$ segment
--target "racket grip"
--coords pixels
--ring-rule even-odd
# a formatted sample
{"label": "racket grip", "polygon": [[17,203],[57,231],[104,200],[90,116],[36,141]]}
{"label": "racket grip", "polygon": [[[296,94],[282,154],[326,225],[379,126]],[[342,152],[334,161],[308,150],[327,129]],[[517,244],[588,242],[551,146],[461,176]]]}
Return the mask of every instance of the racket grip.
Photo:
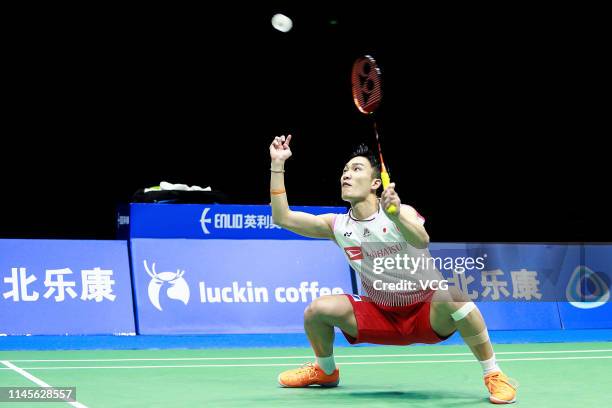
{"label": "racket grip", "polygon": [[[381,178],[384,190],[385,189],[386,189],[390,183],[390,178],[389,174],[385,171],[381,171]],[[395,205],[390,205],[386,211],[390,214],[395,214],[397,213],[397,209]]]}

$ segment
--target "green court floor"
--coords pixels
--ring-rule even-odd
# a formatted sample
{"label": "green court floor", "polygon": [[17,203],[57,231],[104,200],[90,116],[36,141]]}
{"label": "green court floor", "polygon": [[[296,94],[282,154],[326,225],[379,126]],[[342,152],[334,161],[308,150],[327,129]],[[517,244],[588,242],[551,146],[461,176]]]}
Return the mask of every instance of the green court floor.
{"label": "green court floor", "polygon": [[[469,407],[490,406],[479,365],[465,346],[415,346],[411,347],[341,347],[335,351],[341,374],[341,385],[336,388],[285,389],[278,386],[276,380],[278,373],[312,359],[311,351],[305,348],[257,349],[147,350],[97,351],[22,351],[0,352],[0,386],[37,386],[24,376],[24,372],[52,386],[77,386],[78,406],[97,407],[336,407]],[[530,407],[612,407],[612,343],[600,343],[561,343],[497,345],[495,349],[502,369],[520,383],[517,406]],[[0,403],[0,406],[33,407],[69,407],[68,403]],[[25,371],[15,370],[7,365],[13,365]]]}

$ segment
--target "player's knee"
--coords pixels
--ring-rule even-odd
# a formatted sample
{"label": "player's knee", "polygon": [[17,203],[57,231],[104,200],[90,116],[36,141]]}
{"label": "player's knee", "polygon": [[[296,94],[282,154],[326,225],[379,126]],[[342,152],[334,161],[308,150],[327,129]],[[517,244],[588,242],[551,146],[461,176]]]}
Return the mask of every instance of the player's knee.
{"label": "player's knee", "polygon": [[445,301],[441,302],[432,302],[430,307],[435,314],[439,316],[448,316],[458,308],[455,304],[454,302],[448,301]]}
{"label": "player's knee", "polygon": [[310,320],[319,318],[332,316],[337,313],[338,309],[334,304],[334,300],[326,297],[321,297],[316,299],[308,305],[304,312],[304,316],[305,320]]}

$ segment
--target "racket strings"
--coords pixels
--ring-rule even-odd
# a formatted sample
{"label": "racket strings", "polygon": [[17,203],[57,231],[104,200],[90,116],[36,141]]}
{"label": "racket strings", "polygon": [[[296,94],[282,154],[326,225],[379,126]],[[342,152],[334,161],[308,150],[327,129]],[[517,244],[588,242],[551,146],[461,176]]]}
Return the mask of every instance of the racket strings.
{"label": "racket strings", "polygon": [[380,72],[374,61],[371,57],[363,57],[354,64],[352,74],[352,88],[354,101],[359,110],[364,113],[373,113],[378,106],[382,98],[382,85],[380,77]]}

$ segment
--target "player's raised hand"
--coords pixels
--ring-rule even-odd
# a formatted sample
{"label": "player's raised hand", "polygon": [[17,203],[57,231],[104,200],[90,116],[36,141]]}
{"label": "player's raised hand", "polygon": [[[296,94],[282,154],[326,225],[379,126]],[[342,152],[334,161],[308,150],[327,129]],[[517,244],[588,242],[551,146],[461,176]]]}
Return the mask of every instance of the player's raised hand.
{"label": "player's raised hand", "polygon": [[283,134],[282,136],[276,137],[275,138],[270,146],[270,156],[272,161],[279,162],[283,162],[289,158],[292,154],[289,145],[292,136],[288,135],[286,138]]}

